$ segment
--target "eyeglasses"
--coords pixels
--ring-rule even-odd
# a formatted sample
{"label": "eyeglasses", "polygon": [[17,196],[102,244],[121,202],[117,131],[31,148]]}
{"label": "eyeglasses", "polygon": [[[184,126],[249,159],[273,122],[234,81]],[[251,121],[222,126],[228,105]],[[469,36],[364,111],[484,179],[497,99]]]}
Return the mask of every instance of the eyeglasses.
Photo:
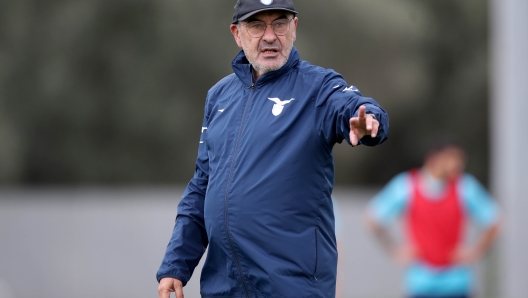
{"label": "eyeglasses", "polygon": [[244,24],[240,23],[240,25],[245,26],[247,30],[249,35],[254,38],[259,38],[263,36],[267,28],[267,26],[271,26],[274,33],[278,36],[283,36],[287,34],[289,30],[289,24],[294,19],[279,19],[274,21],[269,25],[261,21],[255,21]]}

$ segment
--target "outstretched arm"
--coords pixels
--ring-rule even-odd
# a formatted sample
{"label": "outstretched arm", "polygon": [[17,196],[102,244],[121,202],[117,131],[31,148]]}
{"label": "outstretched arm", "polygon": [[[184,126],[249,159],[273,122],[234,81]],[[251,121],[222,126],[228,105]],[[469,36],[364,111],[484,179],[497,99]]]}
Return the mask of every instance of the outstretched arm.
{"label": "outstretched arm", "polygon": [[322,84],[316,102],[316,120],[319,125],[319,132],[324,138],[329,145],[333,146],[336,142],[339,143],[344,139],[354,146],[361,144],[368,146],[375,146],[387,140],[389,125],[388,115],[383,109],[374,99],[362,96],[358,89],[353,86],[348,86],[341,76],[335,72],[329,71]]}

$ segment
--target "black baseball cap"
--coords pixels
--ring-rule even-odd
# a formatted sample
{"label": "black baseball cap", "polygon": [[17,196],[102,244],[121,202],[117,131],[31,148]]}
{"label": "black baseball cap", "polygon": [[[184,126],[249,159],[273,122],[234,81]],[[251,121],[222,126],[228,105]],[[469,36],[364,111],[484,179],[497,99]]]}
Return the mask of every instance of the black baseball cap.
{"label": "black baseball cap", "polygon": [[290,0],[238,0],[234,8],[233,23],[234,24],[244,20],[257,13],[268,10],[282,10],[290,12],[296,15],[297,13],[295,10],[293,2]]}

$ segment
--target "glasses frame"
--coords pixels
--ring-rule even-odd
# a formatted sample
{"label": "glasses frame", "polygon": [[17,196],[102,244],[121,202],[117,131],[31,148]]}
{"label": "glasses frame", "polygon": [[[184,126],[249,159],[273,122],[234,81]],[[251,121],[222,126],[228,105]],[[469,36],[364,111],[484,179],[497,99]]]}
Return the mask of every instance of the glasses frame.
{"label": "glasses frame", "polygon": [[[239,25],[246,27],[247,33],[253,38],[259,38],[263,36],[264,36],[268,26],[271,26],[273,33],[277,36],[284,36],[290,31],[290,27],[291,21],[295,18],[282,18],[280,19],[275,20],[269,24],[264,23],[266,22],[260,21],[256,21],[248,22],[244,24],[243,23],[239,23]],[[262,33],[258,36],[254,36],[248,31],[250,31],[248,26],[252,23],[255,23],[258,22],[265,24],[265,28]],[[282,21],[283,20],[288,20],[287,24],[288,28],[286,32],[283,34],[277,34],[274,29],[273,24],[278,21]]]}

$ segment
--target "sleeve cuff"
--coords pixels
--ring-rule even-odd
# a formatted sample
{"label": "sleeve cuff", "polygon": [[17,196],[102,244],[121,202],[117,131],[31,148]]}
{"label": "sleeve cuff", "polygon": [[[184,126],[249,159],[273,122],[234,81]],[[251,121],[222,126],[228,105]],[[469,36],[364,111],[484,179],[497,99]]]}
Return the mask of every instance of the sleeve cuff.
{"label": "sleeve cuff", "polygon": [[188,280],[187,278],[183,277],[183,273],[182,275],[179,271],[170,271],[166,273],[162,273],[158,272],[156,275],[156,276],[158,283],[164,278],[172,278],[177,279],[182,282],[183,287],[184,286],[187,284]]}

